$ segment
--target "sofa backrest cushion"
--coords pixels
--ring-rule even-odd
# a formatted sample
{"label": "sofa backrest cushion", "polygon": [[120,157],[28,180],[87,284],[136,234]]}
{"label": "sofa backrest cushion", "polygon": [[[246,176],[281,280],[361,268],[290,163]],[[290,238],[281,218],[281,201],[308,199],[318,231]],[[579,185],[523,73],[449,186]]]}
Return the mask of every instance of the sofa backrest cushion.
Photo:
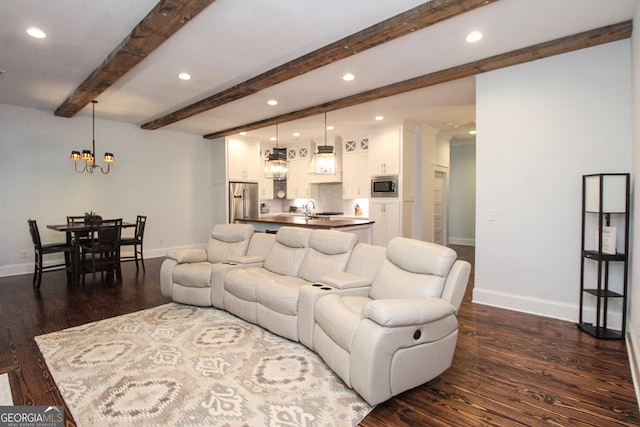
{"label": "sofa backrest cushion", "polygon": [[356,234],[330,230],[313,230],[310,238],[309,247],[301,266],[299,276],[308,281],[315,282],[328,273],[344,271],[351,255],[352,251],[358,240]]}
{"label": "sofa backrest cushion", "polygon": [[386,257],[374,278],[370,292],[370,298],[377,299],[409,298],[420,297],[440,297],[443,289],[446,278],[457,256],[454,250],[441,245],[407,238],[396,237],[387,246]]}
{"label": "sofa backrest cushion", "polygon": [[382,261],[386,259],[386,248],[381,246],[373,245],[365,243],[358,243],[354,249],[349,260],[346,270],[349,273],[369,278],[371,281],[375,276],[377,271],[382,263]]}
{"label": "sofa backrest cushion", "polygon": [[299,227],[282,227],[277,231],[275,242],[267,254],[264,263],[264,268],[274,273],[291,276],[298,276],[302,262],[307,251],[312,230]]}
{"label": "sofa backrest cushion", "polygon": [[245,255],[249,244],[250,239],[253,234],[254,230],[253,226],[248,224],[216,224],[213,229],[207,247],[207,251],[208,261],[214,263],[227,260],[229,256],[234,256]]}
{"label": "sofa backrest cushion", "polygon": [[266,257],[267,253],[271,248],[275,241],[275,235],[268,233],[254,233],[251,238],[247,251],[246,256],[255,256]]}

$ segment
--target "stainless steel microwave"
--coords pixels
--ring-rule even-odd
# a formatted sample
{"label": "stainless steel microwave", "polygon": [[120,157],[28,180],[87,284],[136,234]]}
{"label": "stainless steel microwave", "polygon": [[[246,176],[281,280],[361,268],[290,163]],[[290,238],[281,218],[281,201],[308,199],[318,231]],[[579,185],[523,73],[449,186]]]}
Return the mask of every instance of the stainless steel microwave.
{"label": "stainless steel microwave", "polygon": [[397,183],[398,179],[397,176],[383,176],[381,177],[372,177],[371,182],[371,197],[398,197]]}

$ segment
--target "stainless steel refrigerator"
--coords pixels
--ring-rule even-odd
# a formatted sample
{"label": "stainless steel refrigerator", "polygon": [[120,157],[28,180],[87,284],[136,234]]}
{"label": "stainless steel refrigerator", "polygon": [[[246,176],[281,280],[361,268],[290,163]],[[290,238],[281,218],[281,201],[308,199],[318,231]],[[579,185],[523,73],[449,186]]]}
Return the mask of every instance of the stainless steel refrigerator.
{"label": "stainless steel refrigerator", "polygon": [[229,223],[235,223],[236,220],[246,218],[259,216],[259,198],[258,185],[257,183],[235,182],[229,182]]}

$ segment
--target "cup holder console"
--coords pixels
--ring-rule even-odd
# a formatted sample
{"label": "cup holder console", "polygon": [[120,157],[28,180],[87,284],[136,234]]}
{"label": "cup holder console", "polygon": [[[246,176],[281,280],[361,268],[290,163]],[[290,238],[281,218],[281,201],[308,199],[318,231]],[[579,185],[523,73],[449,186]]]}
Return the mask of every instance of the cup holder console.
{"label": "cup holder console", "polygon": [[332,290],[333,288],[320,283],[314,283],[310,286],[316,287],[322,290]]}

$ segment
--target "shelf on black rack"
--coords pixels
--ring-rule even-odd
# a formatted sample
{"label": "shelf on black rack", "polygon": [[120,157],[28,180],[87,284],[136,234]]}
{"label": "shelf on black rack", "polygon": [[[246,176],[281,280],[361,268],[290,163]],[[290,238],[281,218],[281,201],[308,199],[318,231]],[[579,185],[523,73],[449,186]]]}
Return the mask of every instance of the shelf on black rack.
{"label": "shelf on black rack", "polygon": [[623,297],[623,295],[619,293],[613,291],[607,290],[608,291],[603,290],[593,289],[583,289],[583,291],[593,295],[597,297],[608,297],[619,298]]}
{"label": "shelf on black rack", "polygon": [[583,254],[585,258],[596,260],[611,261],[625,261],[625,254],[620,253],[612,254],[601,254],[597,251],[591,250],[583,250]]}
{"label": "shelf on black rack", "polygon": [[601,327],[597,327],[592,324],[586,323],[577,324],[579,328],[597,338],[608,339],[625,339],[620,331],[614,330],[607,328]]}

